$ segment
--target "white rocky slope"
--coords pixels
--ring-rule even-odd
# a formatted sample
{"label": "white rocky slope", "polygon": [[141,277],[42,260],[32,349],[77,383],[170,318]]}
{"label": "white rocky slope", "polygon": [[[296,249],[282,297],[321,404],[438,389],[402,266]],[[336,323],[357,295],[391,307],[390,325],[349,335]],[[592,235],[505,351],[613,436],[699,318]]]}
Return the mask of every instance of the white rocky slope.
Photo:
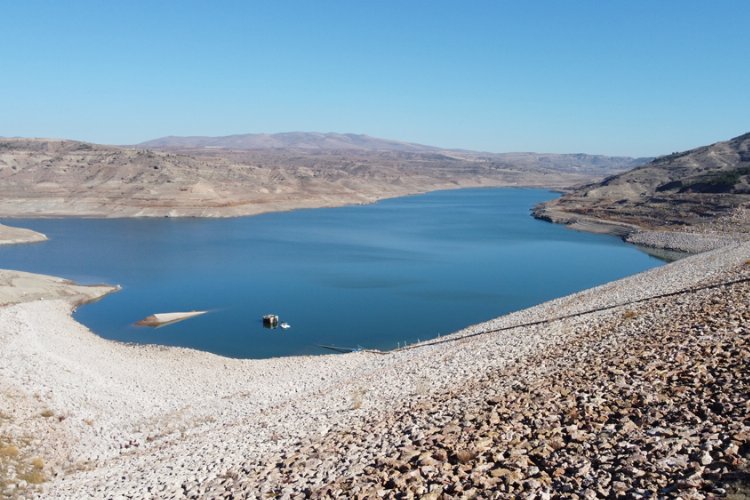
{"label": "white rocky slope", "polygon": [[[6,495],[33,494],[35,492],[55,498],[117,497],[119,494],[139,498],[278,495],[351,495],[361,483],[381,492],[406,491],[407,484],[381,482],[371,469],[379,459],[398,458],[408,435],[418,435],[427,429],[416,419],[410,428],[402,408],[420,408],[426,415],[445,415],[448,426],[465,404],[460,394],[471,394],[471,401],[484,401],[498,386],[478,384],[490,373],[507,374],[501,378],[504,391],[514,391],[515,368],[532,359],[535,367],[553,366],[544,356],[650,302],[635,305],[631,301],[748,275],[749,244],[731,246],[483,323],[453,335],[458,340],[387,354],[357,354],[238,361],[187,349],[122,344],[98,338],[70,317],[70,302],[57,294],[0,307],[0,478]],[[458,478],[500,467],[499,462],[456,462],[446,454],[444,465],[413,465],[420,480],[414,483],[413,495],[433,491],[428,480],[431,472],[453,467]],[[613,306],[605,310],[562,320],[483,334],[484,331]],[[519,490],[508,479],[505,491],[523,491],[523,482],[541,473],[523,468]],[[684,304],[702,300],[699,292],[659,300]],[[661,331],[669,326],[669,316],[657,316],[649,331]],[[6,278],[1,286],[7,296],[23,292]],[[416,441],[419,453],[434,454],[434,444]],[[554,482],[537,481],[534,491],[554,491]],[[592,360],[597,354],[595,344],[584,346]],[[628,334],[613,327],[612,335]]]}

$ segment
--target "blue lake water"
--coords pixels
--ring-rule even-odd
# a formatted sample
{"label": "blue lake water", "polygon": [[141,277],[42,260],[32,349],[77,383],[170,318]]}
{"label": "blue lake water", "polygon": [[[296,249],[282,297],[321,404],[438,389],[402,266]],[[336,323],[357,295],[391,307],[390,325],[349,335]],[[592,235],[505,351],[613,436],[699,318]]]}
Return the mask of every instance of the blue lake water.
{"label": "blue lake water", "polygon": [[[2,222],[43,232],[51,239],[44,243],[0,247],[0,267],[56,275],[84,283],[121,284],[123,290],[78,310],[75,318],[103,337],[116,340],[190,347],[232,357],[254,358],[327,352],[318,345],[390,349],[401,343],[422,340],[663,264],[615,237],[577,232],[532,218],[529,212],[534,205],[558,195],[541,189],[457,189],[387,200],[372,205],[298,211],[230,219],[15,219]],[[132,326],[134,322],[153,313],[210,309],[210,314],[156,329]],[[293,326],[287,330],[263,328],[260,319],[265,313],[275,313]]]}

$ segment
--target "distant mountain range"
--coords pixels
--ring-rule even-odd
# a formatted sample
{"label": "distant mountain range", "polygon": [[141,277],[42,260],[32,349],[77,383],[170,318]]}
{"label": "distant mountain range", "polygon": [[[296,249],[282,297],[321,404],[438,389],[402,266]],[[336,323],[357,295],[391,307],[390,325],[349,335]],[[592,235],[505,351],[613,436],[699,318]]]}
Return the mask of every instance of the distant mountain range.
{"label": "distant mountain range", "polygon": [[214,150],[240,152],[245,151],[290,151],[313,154],[321,152],[344,154],[377,153],[404,153],[441,155],[442,158],[455,158],[472,161],[489,161],[517,168],[540,169],[548,169],[556,171],[573,171],[598,176],[605,172],[622,171],[647,162],[653,158],[639,158],[584,154],[580,153],[572,154],[540,153],[527,152],[495,153],[481,152],[459,149],[450,149],[380,138],[359,134],[322,133],[314,132],[289,132],[272,134],[246,134],[217,137],[197,136],[180,137],[170,136],[142,142],[133,147],[157,150],[179,151],[193,154]]}
{"label": "distant mountain range", "polygon": [[538,208],[537,215],[554,220],[560,221],[581,216],[614,222],[633,224],[643,227],[658,227],[677,224],[693,224],[718,215],[726,215],[742,204],[750,203],[750,132],[729,140],[658,158],[638,168],[606,178],[602,181],[584,186]]}
{"label": "distant mountain range", "polygon": [[[440,147],[380,138],[362,134],[306,132],[288,132],[271,134],[243,134],[213,137],[209,136],[169,136],[146,141],[135,145],[135,147],[153,149],[171,149],[176,150],[199,149],[254,150],[273,149],[344,151],[384,151],[421,153],[428,152],[453,152],[476,155],[501,155],[510,157],[540,153],[492,153]],[[652,159],[648,158],[614,157],[602,155],[574,154],[548,154],[552,156],[574,156],[579,159],[590,158],[626,160],[641,164]]]}
{"label": "distant mountain range", "polygon": [[289,133],[247,135],[218,138],[164,138],[131,147],[105,146],[74,141],[41,139],[0,139],[0,216],[32,217],[37,216],[236,216],[288,209],[366,203],[385,198],[442,189],[489,186],[522,186],[560,189],[595,180],[632,167],[639,159],[595,155],[518,153],[496,154],[444,149],[350,134]]}
{"label": "distant mountain range", "polygon": [[181,137],[177,136],[169,136],[143,142],[135,146],[152,149],[176,149],[181,150],[190,149],[213,148],[236,150],[283,149],[318,150],[396,151],[401,152],[439,152],[440,148],[405,142],[377,138],[359,134],[324,133],[312,132],[290,132],[271,134],[245,134],[216,137],[198,136]]}

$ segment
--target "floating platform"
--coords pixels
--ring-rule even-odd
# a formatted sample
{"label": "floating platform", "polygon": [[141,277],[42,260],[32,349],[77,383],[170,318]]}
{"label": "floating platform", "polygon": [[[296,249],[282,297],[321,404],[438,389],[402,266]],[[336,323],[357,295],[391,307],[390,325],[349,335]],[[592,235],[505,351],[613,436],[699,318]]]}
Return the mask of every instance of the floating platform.
{"label": "floating platform", "polygon": [[207,313],[209,311],[191,311],[189,312],[183,312],[161,313],[151,315],[137,322],[136,325],[140,326],[159,327],[174,323]]}
{"label": "floating platform", "polygon": [[262,317],[263,326],[267,328],[275,328],[277,327],[279,323],[279,319],[278,315],[272,314],[267,314]]}

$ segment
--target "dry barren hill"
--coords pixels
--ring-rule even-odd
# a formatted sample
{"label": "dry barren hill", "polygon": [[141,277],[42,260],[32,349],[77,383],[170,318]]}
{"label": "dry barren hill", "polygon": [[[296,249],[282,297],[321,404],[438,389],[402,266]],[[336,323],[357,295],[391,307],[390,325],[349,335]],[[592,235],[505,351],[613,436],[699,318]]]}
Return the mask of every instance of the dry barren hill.
{"label": "dry barren hill", "polygon": [[602,155],[533,153],[529,152],[493,153],[441,148],[425,145],[378,138],[360,134],[319,133],[315,132],[290,132],[273,134],[247,134],[215,137],[199,136],[182,137],[170,136],[140,143],[135,147],[162,150],[188,152],[195,154],[217,153],[274,150],[278,152],[295,151],[297,155],[318,152],[361,155],[365,152],[391,152],[425,154],[426,160],[444,157],[478,163],[491,163],[495,166],[582,174],[598,177],[604,172],[621,172],[647,162],[652,158],[615,157]]}
{"label": "dry barren hill", "polygon": [[611,222],[628,224],[643,228],[661,228],[683,225],[700,225],[719,217],[726,217],[750,202],[750,132],[730,140],[658,158],[634,170],[607,178],[601,182],[584,186],[538,208],[536,212],[538,216],[558,222],[571,222],[582,217]]}
{"label": "dry barren hill", "polygon": [[137,147],[105,146],[73,141],[40,139],[0,139],[0,216],[13,217],[77,216],[120,217],[143,216],[235,216],[298,208],[367,203],[383,198],[440,189],[485,186],[534,186],[558,188],[598,179],[631,166],[634,159],[581,155],[545,155],[518,153],[509,156],[452,151],[366,137],[337,134],[285,134],[281,136],[255,137],[250,143],[272,145],[254,148],[236,146],[243,135],[210,146],[187,137],[174,147],[175,137],[153,144],[168,149],[159,151]]}
{"label": "dry barren hill", "polygon": [[270,149],[334,150],[398,151],[405,152],[431,152],[440,151],[440,148],[411,143],[382,139],[359,134],[322,133],[311,132],[290,132],[273,134],[243,134],[217,137],[199,136],[169,136],[147,141],[136,145],[140,148],[181,150],[186,149],[215,148],[241,150]]}

